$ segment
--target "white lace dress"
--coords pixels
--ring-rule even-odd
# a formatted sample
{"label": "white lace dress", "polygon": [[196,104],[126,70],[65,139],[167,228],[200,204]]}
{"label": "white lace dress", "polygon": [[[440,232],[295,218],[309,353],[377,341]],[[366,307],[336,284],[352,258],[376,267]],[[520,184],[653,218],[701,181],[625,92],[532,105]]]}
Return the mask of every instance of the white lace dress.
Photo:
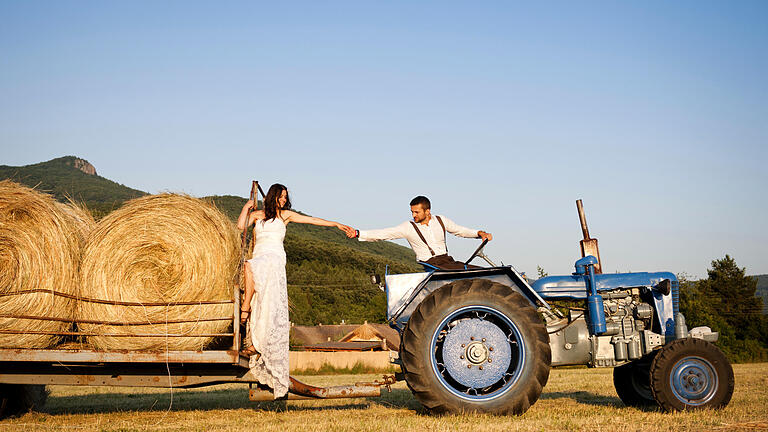
{"label": "white lace dress", "polygon": [[289,337],[290,325],[288,315],[288,302],[285,266],[286,258],[283,243],[286,230],[285,223],[278,217],[269,221],[257,220],[254,228],[255,242],[252,260],[248,260],[255,284],[255,292],[251,302],[250,331],[253,346],[262,355],[257,359],[252,355],[250,362],[251,371],[260,383],[267,385],[273,389],[275,398],[283,397],[287,392],[289,385]]}

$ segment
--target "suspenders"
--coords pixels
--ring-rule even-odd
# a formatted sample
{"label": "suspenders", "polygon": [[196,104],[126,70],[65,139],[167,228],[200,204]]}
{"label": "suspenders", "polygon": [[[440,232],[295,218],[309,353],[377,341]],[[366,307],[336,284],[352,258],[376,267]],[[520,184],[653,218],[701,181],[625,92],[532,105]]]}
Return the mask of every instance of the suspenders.
{"label": "suspenders", "polygon": [[[418,228],[415,222],[411,221],[411,224],[415,230],[419,237],[424,243],[433,257],[436,255],[434,251],[430,246],[421,232]],[[435,217],[441,226],[443,231],[444,237],[444,241],[446,237],[446,229],[444,224],[440,216],[435,216]],[[447,253],[447,241],[445,241],[446,245],[446,255]]]}

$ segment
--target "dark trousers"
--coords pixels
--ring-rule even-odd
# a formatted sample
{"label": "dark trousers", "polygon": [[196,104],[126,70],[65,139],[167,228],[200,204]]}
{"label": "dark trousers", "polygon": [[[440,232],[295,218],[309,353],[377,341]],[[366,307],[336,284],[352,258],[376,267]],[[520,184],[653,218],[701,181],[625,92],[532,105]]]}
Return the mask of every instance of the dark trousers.
{"label": "dark trousers", "polygon": [[457,261],[449,255],[445,254],[434,256],[425,262],[440,269],[450,270],[457,269],[466,269],[481,268],[473,265],[466,265],[462,262]]}

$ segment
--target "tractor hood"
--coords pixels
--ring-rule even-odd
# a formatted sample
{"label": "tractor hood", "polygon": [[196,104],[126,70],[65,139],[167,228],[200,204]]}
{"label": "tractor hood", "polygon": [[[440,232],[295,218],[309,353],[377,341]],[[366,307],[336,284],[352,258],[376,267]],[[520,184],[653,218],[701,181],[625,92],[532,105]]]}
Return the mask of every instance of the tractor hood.
{"label": "tractor hood", "polygon": [[[548,276],[535,281],[532,285],[533,289],[544,298],[586,299],[588,291],[585,275],[570,275],[568,276]],[[672,282],[677,282],[676,276],[669,272],[641,272],[635,273],[597,274],[595,280],[598,292],[623,288],[644,287],[652,288],[667,278]]]}
{"label": "tractor hood", "polygon": [[[679,284],[675,274],[668,272],[642,272],[638,273],[595,274],[596,287],[598,292],[621,289],[644,287],[651,290],[659,322],[664,334],[669,337],[674,336],[674,318],[678,312],[679,292]],[[545,299],[571,299],[582,300],[588,297],[588,287],[585,275],[576,274],[568,276],[550,276],[542,278],[531,284],[534,291]],[[671,282],[671,292],[665,294],[659,289],[654,289],[667,279]]]}

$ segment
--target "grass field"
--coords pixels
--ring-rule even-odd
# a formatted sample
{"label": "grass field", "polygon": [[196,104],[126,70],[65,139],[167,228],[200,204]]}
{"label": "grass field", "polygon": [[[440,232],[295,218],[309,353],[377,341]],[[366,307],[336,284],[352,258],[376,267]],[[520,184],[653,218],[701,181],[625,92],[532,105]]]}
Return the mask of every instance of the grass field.
{"label": "grass field", "polygon": [[[539,401],[525,415],[514,417],[500,417],[480,415],[427,416],[402,382],[381,398],[326,401],[303,401],[252,403],[248,401],[246,385],[225,385],[193,390],[164,390],[99,387],[71,387],[53,386],[45,412],[33,413],[0,422],[0,430],[61,430],[84,431],[181,430],[208,431],[212,430],[277,431],[327,430],[340,431],[448,431],[467,430],[490,431],[533,431],[596,430],[619,431],[736,430],[768,430],[768,364],[735,364],[736,388],[731,404],[724,410],[666,414],[655,410],[646,411],[625,407],[614,392],[611,369],[558,369],[552,371],[549,381]],[[317,385],[336,385],[376,379],[375,375],[300,376],[304,382]]]}

